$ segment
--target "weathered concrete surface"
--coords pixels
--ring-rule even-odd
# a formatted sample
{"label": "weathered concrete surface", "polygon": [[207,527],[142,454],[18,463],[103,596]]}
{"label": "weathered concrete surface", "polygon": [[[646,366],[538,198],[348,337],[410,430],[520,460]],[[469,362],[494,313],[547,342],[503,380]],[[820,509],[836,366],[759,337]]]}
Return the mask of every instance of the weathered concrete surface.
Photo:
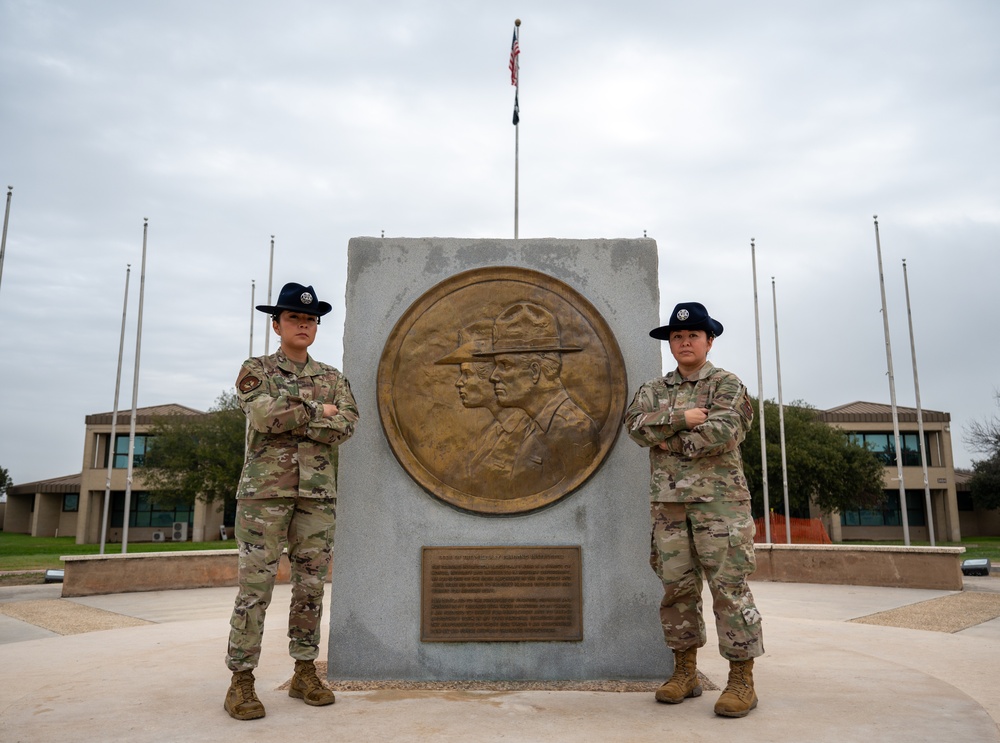
{"label": "weathered concrete surface", "polygon": [[961,547],[914,547],[887,545],[839,545],[757,544],[756,549],[757,569],[751,577],[755,580],[909,588],[928,588],[950,590],[962,590],[961,557],[965,550]]}
{"label": "weathered concrete surface", "polygon": [[[488,517],[455,510],[429,495],[403,470],[391,452],[378,417],[376,375],[385,341],[406,309],[430,288],[460,272],[493,265],[534,269],[570,285],[595,307],[613,331],[625,361],[630,397],[638,384],[661,373],[660,346],[647,335],[659,323],[658,258],[654,240],[483,240],[440,238],[408,239],[353,238],[350,242],[343,366],[363,415],[356,434],[341,450],[337,528],[332,585],[329,668],[333,679],[564,679],[660,677],[672,668],[656,612],[663,589],[649,567],[648,457],[622,434],[601,467],[581,488],[549,508],[523,516]],[[420,643],[421,547],[426,546],[504,546],[582,546],[584,640],[575,642]]]}
{"label": "weathered concrete surface", "polygon": [[[220,550],[71,556],[64,556],[64,578],[61,591],[64,597],[75,597],[88,595],[237,585],[238,573],[238,556],[235,549]],[[288,582],[290,573],[287,554],[283,553],[280,559],[277,582]]]}

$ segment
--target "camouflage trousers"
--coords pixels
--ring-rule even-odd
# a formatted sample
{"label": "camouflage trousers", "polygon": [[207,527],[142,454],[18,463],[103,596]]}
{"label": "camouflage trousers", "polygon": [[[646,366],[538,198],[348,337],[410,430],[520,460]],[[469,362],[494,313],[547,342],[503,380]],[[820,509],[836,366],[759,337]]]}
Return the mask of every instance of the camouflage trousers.
{"label": "camouflage trousers", "polygon": [[289,618],[289,653],[295,660],[315,660],[318,655],[324,586],[331,565],[337,501],[295,497],[267,499],[238,499],[235,535],[239,542],[239,589],[232,617],[226,666],[234,672],[254,669],[259,662],[266,610],[269,606],[283,548],[287,546],[292,590]]}
{"label": "camouflage trousers", "polygon": [[712,596],[720,652],[727,660],[747,660],[764,654],[761,617],[745,579],[756,567],[753,543],[755,528],[748,501],[719,501],[706,503],[651,503],[652,530],[650,564],[663,583],[664,593],[660,608],[660,618],[667,646],[676,651],[705,646],[707,641],[702,602],[703,581],[707,580]]}

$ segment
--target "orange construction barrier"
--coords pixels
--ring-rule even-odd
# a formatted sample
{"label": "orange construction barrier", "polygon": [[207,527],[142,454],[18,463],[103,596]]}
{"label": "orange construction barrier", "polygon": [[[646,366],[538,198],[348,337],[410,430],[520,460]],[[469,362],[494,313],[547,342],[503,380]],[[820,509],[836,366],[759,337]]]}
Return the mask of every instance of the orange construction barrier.
{"label": "orange construction barrier", "polygon": [[[790,518],[792,544],[833,544],[821,520],[815,519]],[[786,520],[783,514],[772,512],[770,516],[770,532],[772,543],[779,544],[787,543],[786,534]],[[760,517],[755,519],[756,531],[755,542],[763,543],[766,538],[764,519]]]}

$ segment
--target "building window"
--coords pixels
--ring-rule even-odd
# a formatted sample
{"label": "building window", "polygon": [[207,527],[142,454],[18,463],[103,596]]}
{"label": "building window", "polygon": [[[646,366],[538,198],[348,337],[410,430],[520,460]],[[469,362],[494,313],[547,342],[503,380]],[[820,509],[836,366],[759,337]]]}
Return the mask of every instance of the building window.
{"label": "building window", "polygon": [[63,512],[77,512],[79,505],[79,494],[64,494],[63,498],[62,509]]}
{"label": "building window", "polygon": [[[128,465],[129,435],[116,435],[114,458],[114,469],[127,469]],[[144,434],[135,434],[134,441],[133,467],[141,467],[144,465],[145,453],[152,437]]]}
{"label": "building window", "polygon": [[[886,466],[896,466],[895,437],[892,432],[884,433],[851,432],[848,437],[855,443],[867,448]],[[903,452],[903,466],[921,466],[921,462],[918,433],[900,433],[900,440]],[[925,448],[929,461],[932,450],[930,444],[930,436],[925,432]],[[932,463],[928,461],[928,467]]]}
{"label": "building window", "polygon": [[[899,490],[887,491],[885,491],[885,499],[880,509],[859,509],[841,512],[841,522],[843,526],[902,526],[899,502]],[[924,507],[924,491],[907,490],[906,495],[908,522],[908,526],[926,526],[926,517]]]}
{"label": "building window", "polygon": [[[130,500],[129,527],[152,527],[169,529],[174,522],[193,523],[193,512],[191,507],[183,506],[172,508],[157,505],[152,502],[147,493],[141,492],[132,492]],[[124,521],[124,511],[125,493],[120,491],[113,493],[113,503],[110,516],[112,528],[122,528]]]}
{"label": "building window", "polygon": [[959,511],[966,511],[971,512],[975,510],[975,506],[970,492],[957,492],[957,507]]}

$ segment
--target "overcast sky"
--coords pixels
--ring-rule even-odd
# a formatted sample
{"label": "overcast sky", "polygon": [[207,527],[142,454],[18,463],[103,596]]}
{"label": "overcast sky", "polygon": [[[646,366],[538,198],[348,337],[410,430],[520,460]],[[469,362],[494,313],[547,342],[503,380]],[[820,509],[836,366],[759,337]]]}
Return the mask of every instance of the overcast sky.
{"label": "overcast sky", "polygon": [[[514,93],[507,68],[513,21],[521,17],[520,237],[653,237],[659,247],[662,318],[680,301],[701,300],[727,328],[712,350],[713,362],[740,375],[756,396],[757,382],[750,240],[756,238],[765,397],[777,398],[771,276],[776,280],[783,398],[827,408],[858,400],[890,402],[872,214],[879,218],[898,405],[915,406],[902,263],[907,258],[922,407],[951,412],[955,464],[966,467],[974,457],[961,439],[968,422],[993,415],[1000,376],[998,265],[1000,229],[1000,4],[992,0],[789,2],[445,2],[105,1],[4,0],[0,5],[0,186],[14,186],[1,286],[0,461],[18,484],[80,471],[86,414],[112,410],[127,264],[132,264],[120,409],[131,408],[144,217],[149,219],[138,406],[177,403],[205,410],[232,384],[249,348],[251,280],[260,304],[266,296],[270,235],[275,235],[274,294],[285,281],[309,283],[336,308],[320,329],[313,356],[341,367],[347,244],[352,236],[513,238]],[[263,315],[257,313],[254,354],[263,353]]]}

